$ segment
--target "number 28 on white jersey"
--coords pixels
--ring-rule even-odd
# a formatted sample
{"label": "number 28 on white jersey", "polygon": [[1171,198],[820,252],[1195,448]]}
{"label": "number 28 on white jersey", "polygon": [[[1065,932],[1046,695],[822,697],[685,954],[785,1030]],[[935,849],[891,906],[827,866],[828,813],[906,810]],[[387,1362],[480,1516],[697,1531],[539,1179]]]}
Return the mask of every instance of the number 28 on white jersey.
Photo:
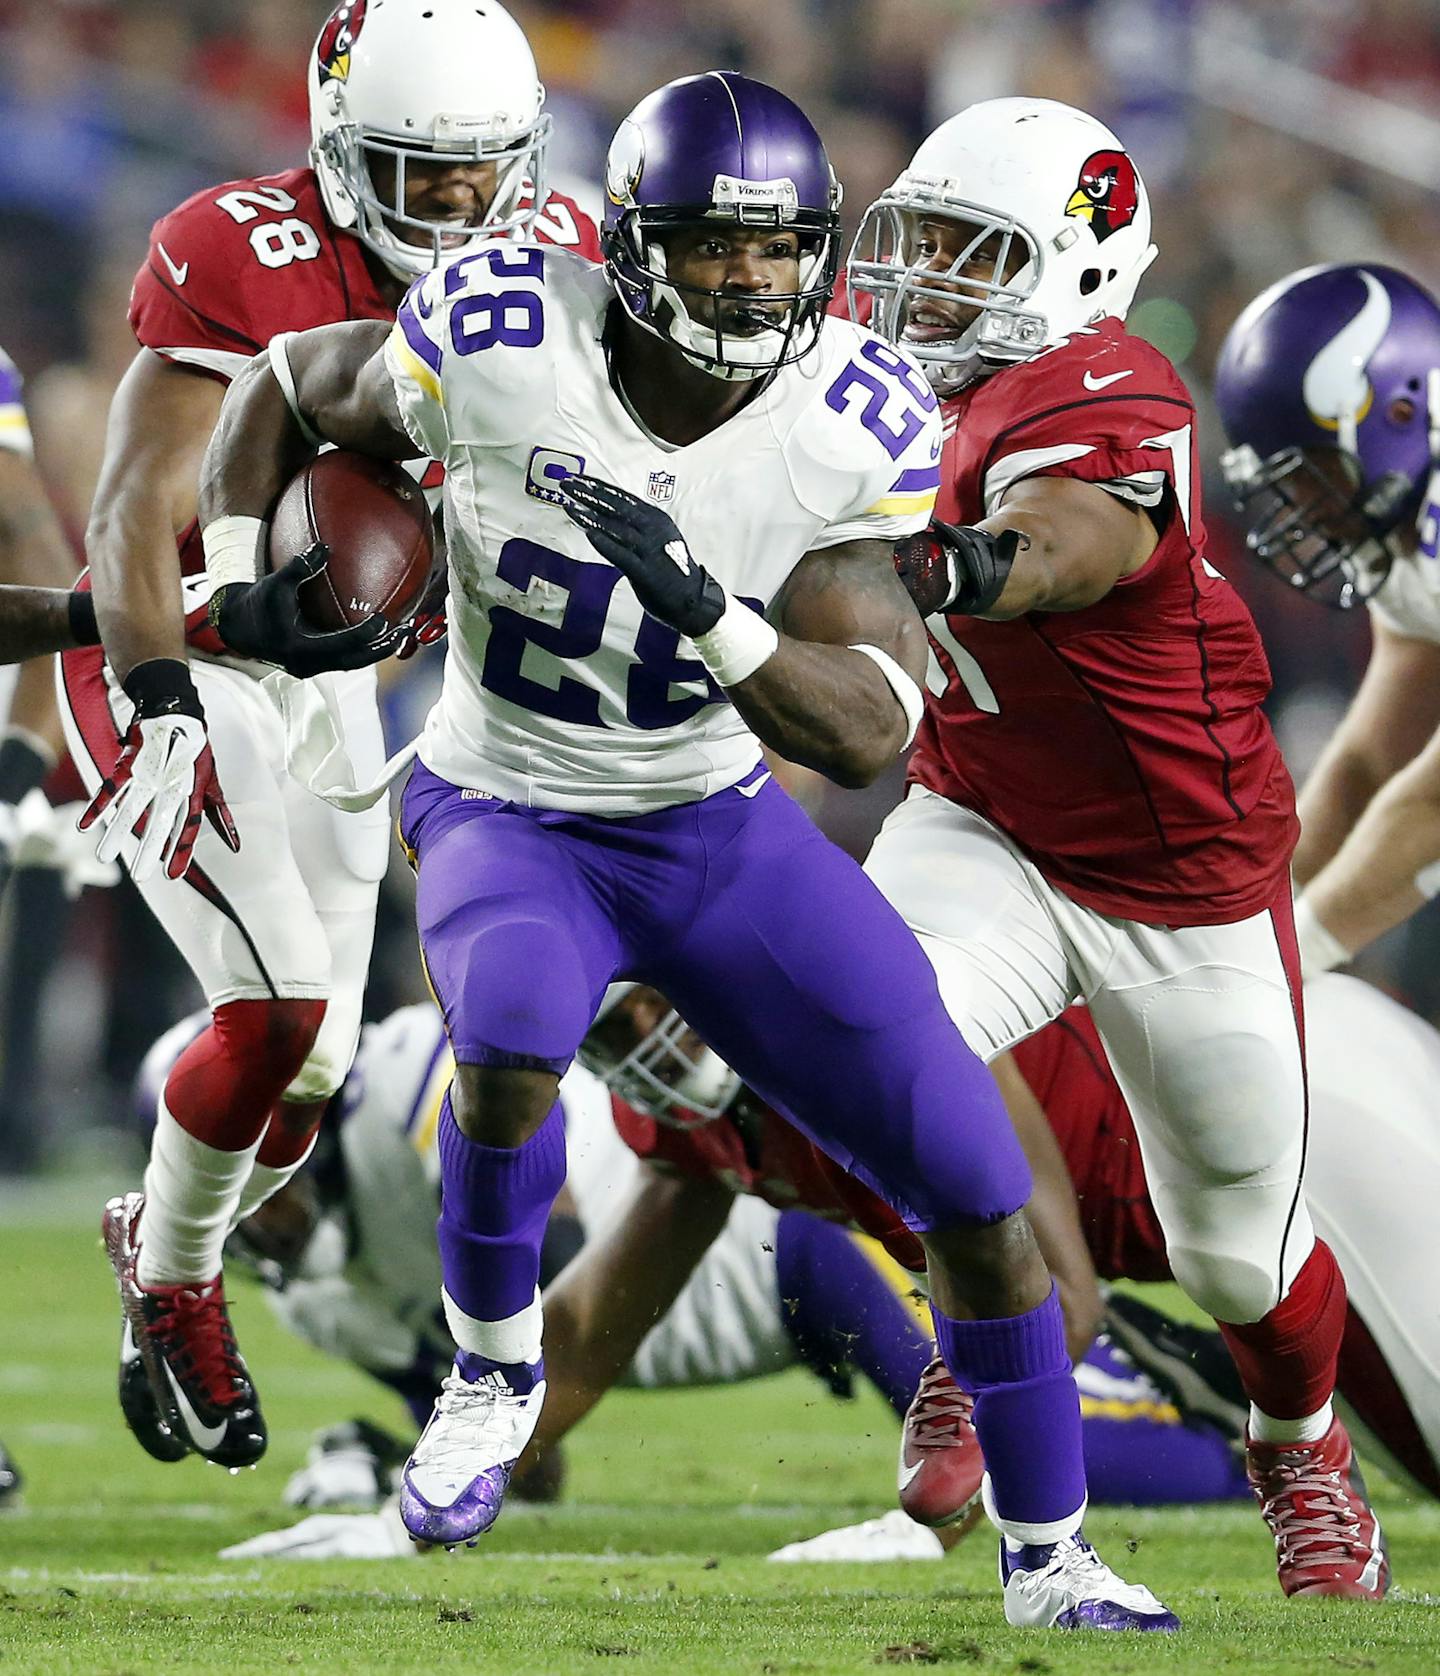
{"label": "number 28 on white jersey", "polygon": [[450,644],[442,696],[428,723],[421,759],[450,781],[526,804],[610,815],[640,813],[702,798],[742,779],[758,759],[758,743],[677,632],[645,614],[628,582],[596,553],[563,511],[558,487],[569,474],[591,474],[664,506],[698,558],[732,593],[764,611],[805,553],[862,537],[892,541],[925,525],[939,484],[940,431],[935,396],[911,359],[850,322],[828,319],[815,352],[780,373],[736,416],[692,445],[671,448],[644,431],[612,388],[602,337],[613,293],[602,270],[554,248],[498,242],[425,276],[407,295],[385,352],[405,423],[418,447],[444,464],[451,577]]}

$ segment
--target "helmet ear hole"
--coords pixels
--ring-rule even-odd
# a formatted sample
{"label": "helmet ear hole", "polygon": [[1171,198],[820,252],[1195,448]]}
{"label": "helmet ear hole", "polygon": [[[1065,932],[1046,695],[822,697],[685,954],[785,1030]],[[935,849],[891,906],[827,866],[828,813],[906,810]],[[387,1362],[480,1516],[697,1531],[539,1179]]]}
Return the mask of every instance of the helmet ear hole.
{"label": "helmet ear hole", "polygon": [[1101,283],[1101,275],[1099,269],[1085,269],[1079,278],[1078,286],[1080,293],[1084,296],[1089,296],[1098,289]]}
{"label": "helmet ear hole", "polygon": [[1117,270],[1113,269],[1108,270],[1106,277],[1108,283],[1113,282],[1117,276]]}

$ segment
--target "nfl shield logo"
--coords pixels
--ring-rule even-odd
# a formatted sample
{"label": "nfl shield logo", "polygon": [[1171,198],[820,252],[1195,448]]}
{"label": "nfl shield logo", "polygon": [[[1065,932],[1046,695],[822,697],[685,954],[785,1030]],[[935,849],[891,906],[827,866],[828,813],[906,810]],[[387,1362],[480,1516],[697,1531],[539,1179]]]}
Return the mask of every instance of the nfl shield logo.
{"label": "nfl shield logo", "polygon": [[647,489],[647,496],[654,501],[670,501],[673,497],[676,484],[675,475],[661,471],[654,471],[649,474]]}

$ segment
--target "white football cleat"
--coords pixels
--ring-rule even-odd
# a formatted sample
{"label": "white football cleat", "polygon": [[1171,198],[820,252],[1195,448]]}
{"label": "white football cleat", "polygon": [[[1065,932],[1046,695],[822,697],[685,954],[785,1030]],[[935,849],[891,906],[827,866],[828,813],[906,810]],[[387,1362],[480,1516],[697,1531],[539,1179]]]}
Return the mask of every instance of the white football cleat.
{"label": "white football cleat", "polygon": [[401,1478],[400,1509],[405,1526],[415,1540],[450,1547],[463,1543],[471,1546],[498,1518],[513,1467],[536,1428],[547,1388],[537,1363],[534,1386],[523,1392],[513,1389],[499,1372],[486,1372],[472,1382],[460,1371],[466,1359],[462,1352],[452,1373],[445,1378],[432,1415],[405,1467]]}
{"label": "white football cleat", "polygon": [[770,1561],[811,1563],[941,1560],[946,1551],[935,1532],[917,1523],[897,1508],[883,1515],[855,1525],[828,1530],[813,1537],[786,1545],[767,1555]]}
{"label": "white football cleat", "polygon": [[1000,1577],[1004,1590],[1004,1607],[1008,1623],[1016,1627],[1172,1632],[1180,1629],[1180,1622],[1145,1586],[1126,1583],[1103,1562],[1080,1532],[1056,1542],[1012,1547],[1002,1535],[1000,1543]]}

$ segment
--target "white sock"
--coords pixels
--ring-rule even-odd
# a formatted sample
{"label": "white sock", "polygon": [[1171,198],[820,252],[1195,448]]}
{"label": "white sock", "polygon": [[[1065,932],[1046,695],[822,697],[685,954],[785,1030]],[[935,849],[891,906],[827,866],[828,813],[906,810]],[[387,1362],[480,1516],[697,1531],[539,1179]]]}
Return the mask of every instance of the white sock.
{"label": "white sock", "polygon": [[221,1151],[187,1133],[169,1112],[162,1095],[144,1181],[146,1202],[140,1225],[140,1243],[136,1273],[141,1286],[209,1283],[220,1273],[223,1244],[260,1142],[238,1152]]}
{"label": "white sock", "polygon": [[540,1291],[536,1289],[532,1302],[510,1317],[496,1321],[483,1321],[466,1314],[442,1287],[442,1303],[447,1323],[458,1347],[463,1350],[503,1364],[533,1363],[539,1360],[542,1352],[543,1320]]}
{"label": "white sock", "polygon": [[292,1163],[281,1166],[269,1166],[254,1162],[227,1231],[232,1231],[240,1223],[255,1212],[298,1173],[313,1152],[318,1135],[312,1137],[301,1157]]}
{"label": "white sock", "polygon": [[1321,1410],[1310,1416],[1290,1420],[1278,1419],[1267,1415],[1252,1403],[1250,1407],[1249,1433],[1251,1440],[1273,1444],[1298,1443],[1314,1443],[1324,1437],[1333,1422],[1333,1408],[1328,1400]]}

